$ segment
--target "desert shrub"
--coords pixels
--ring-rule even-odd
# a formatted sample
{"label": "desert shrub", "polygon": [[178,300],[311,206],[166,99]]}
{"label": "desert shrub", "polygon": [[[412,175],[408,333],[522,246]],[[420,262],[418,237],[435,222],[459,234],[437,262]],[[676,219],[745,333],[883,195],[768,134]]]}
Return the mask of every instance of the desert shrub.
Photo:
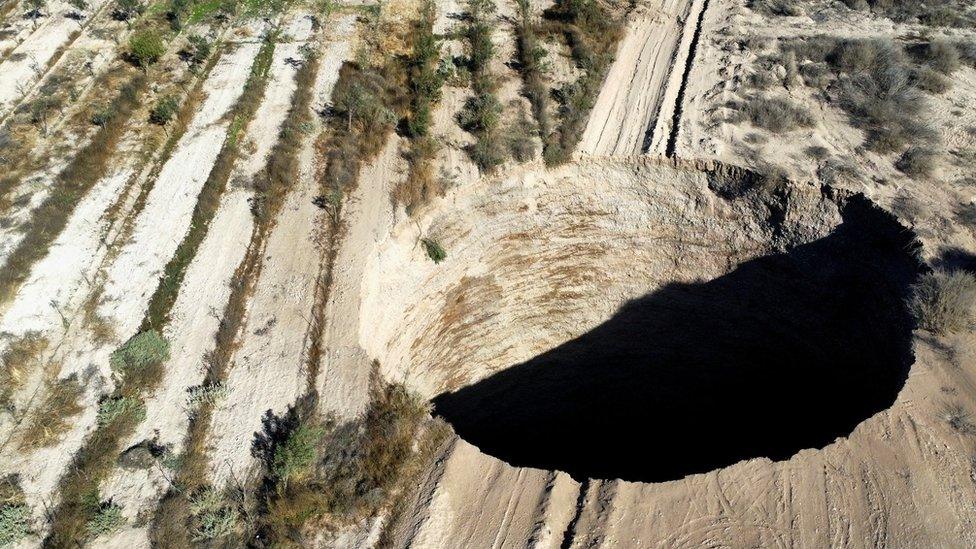
{"label": "desert shrub", "polygon": [[836,44],[826,58],[833,68],[840,72],[852,73],[871,70],[882,56],[891,59],[900,59],[901,55],[900,51],[890,40],[862,39],[854,39],[852,40],[843,40]]}
{"label": "desert shrub", "polygon": [[508,138],[508,143],[509,151],[512,157],[521,162],[526,162],[534,158],[536,151],[536,147],[533,137],[532,126],[523,107],[520,104],[517,108],[517,114],[508,127],[506,134]]}
{"label": "desert shrub", "polygon": [[744,108],[744,113],[753,125],[766,129],[775,133],[782,133],[801,128],[810,127],[815,124],[815,120],[808,110],[787,100],[779,98],[767,98],[758,96],[749,99]]}
{"label": "desert shrub", "polygon": [[139,67],[146,68],[159,60],[165,52],[165,46],[161,37],[157,32],[150,30],[146,30],[135,33],[129,40],[129,55],[133,62]]}
{"label": "desert shrub", "polygon": [[192,531],[194,542],[200,542],[220,539],[229,536],[238,529],[240,514],[234,505],[229,502],[221,493],[210,487],[206,487],[189,498],[189,512],[193,522]]}
{"label": "desert shrub", "polygon": [[288,435],[283,444],[277,447],[274,454],[271,472],[279,484],[286,486],[290,480],[300,479],[307,475],[316,457],[316,450],[324,433],[323,427],[304,424],[299,426]]}
{"label": "desert shrub", "polygon": [[496,12],[495,4],[488,0],[468,0],[466,7],[469,21],[462,29],[462,33],[467,42],[466,46],[468,54],[468,69],[475,74],[488,72],[490,62],[495,52],[495,47],[491,38],[492,26],[488,18]]}
{"label": "desert shrub", "polygon": [[50,446],[59,440],[61,436],[69,429],[71,419],[81,413],[85,408],[80,402],[84,392],[76,377],[72,376],[52,383],[47,388],[46,395],[42,405],[33,411],[24,428],[21,440],[21,447],[26,449]]}
{"label": "desert shrub", "polygon": [[943,94],[951,88],[951,82],[943,74],[928,67],[920,67],[912,72],[912,83],[918,88],[924,91],[935,94]]}
{"label": "desert shrub", "polygon": [[897,169],[914,178],[927,178],[932,174],[936,167],[939,155],[930,149],[914,146],[906,150],[895,164]]}
{"label": "desert shrub", "polygon": [[164,125],[170,121],[179,109],[179,99],[174,96],[165,96],[159,100],[150,112],[150,121],[159,125]]}
{"label": "desert shrub", "polygon": [[436,240],[428,238],[424,238],[421,242],[429,258],[436,263],[439,263],[445,259],[447,255],[446,252],[440,244]]}
{"label": "desert shrub", "polygon": [[971,39],[969,40],[959,40],[955,42],[955,46],[960,56],[960,61],[972,67],[976,67],[976,40]]}
{"label": "desert shrub", "polygon": [[96,417],[97,424],[101,427],[111,424],[121,418],[129,416],[137,419],[136,422],[140,421],[145,415],[145,408],[143,403],[134,397],[117,396],[115,397],[108,397],[100,402]]}
{"label": "desert shrub", "polygon": [[111,119],[115,113],[111,106],[106,106],[95,111],[90,118],[90,122],[95,126],[104,127]]}
{"label": "desert shrub", "polygon": [[961,270],[953,271],[936,271],[923,275],[917,284],[913,286],[909,306],[920,327],[938,334],[947,334],[970,328],[973,323],[976,312],[976,276]]}
{"label": "desert shrub", "polygon": [[186,45],[180,50],[179,55],[182,60],[192,67],[197,67],[206,61],[209,57],[212,50],[212,46],[206,38],[199,35],[193,34],[188,37]]}
{"label": "desert shrub", "polygon": [[809,156],[814,159],[818,160],[822,160],[826,159],[829,155],[829,151],[826,147],[818,145],[812,145],[805,148],[804,152]]}
{"label": "desert shrub", "polygon": [[225,399],[230,392],[224,383],[218,382],[219,383],[206,384],[195,386],[188,389],[187,403],[190,408],[203,404],[214,406]]}
{"label": "desert shrub", "polygon": [[768,89],[776,84],[777,80],[770,71],[761,69],[749,75],[748,82],[750,86],[756,89],[764,90]]}
{"label": "desert shrub", "polygon": [[270,451],[277,439],[279,446],[292,437],[274,431],[282,429],[310,429],[316,436],[306,442],[304,451],[317,465],[306,475],[294,478],[285,486],[272,482],[271,488],[263,493],[262,513],[258,520],[258,537],[276,546],[287,541],[301,545],[302,526],[312,518],[323,518],[327,523],[340,524],[371,516],[388,502],[408,475],[409,467],[420,454],[415,448],[422,424],[427,420],[429,411],[425,403],[400,385],[385,385],[372,387],[370,404],[362,417],[336,425],[333,421],[320,422],[299,406],[291,408],[284,417],[265,422],[266,432],[264,439],[273,443],[260,453],[266,457],[278,454]]}
{"label": "desert shrub", "polygon": [[25,503],[19,502],[0,502],[0,547],[6,547],[12,545],[25,538],[31,533],[30,522],[31,513],[29,508]]}
{"label": "desert shrub", "polygon": [[826,88],[830,81],[830,73],[825,64],[812,62],[800,65],[799,70],[800,75],[804,84],[810,87],[821,89]]}
{"label": "desert shrub", "polygon": [[501,117],[502,107],[497,98],[492,92],[470,97],[465,103],[458,115],[458,122],[461,127],[470,132],[488,132],[494,130],[497,126]]}
{"label": "desert shrub", "polygon": [[113,371],[125,377],[137,374],[147,369],[157,367],[169,358],[169,343],[155,330],[147,330],[131,338],[110,356],[110,365]]}
{"label": "desert shrub", "polygon": [[[99,502],[93,505],[94,509],[92,514],[86,525],[86,531],[91,538],[95,538],[112,532],[122,527],[126,522],[120,506],[109,501],[107,502]],[[93,495],[92,497],[97,500],[97,495]]]}
{"label": "desert shrub", "polygon": [[840,82],[839,104],[850,116],[854,125],[867,131],[867,148],[880,153],[901,151],[908,143],[923,144],[934,144],[938,139],[938,132],[921,116],[927,107],[924,97],[913,84],[911,73],[900,50],[888,41],[848,41],[840,43],[830,59],[834,67],[841,71],[851,71]]}
{"label": "desert shrub", "polygon": [[944,40],[933,40],[925,46],[922,57],[923,61],[931,68],[945,75],[950,75],[958,69],[961,63],[961,59],[959,51],[954,44]]}

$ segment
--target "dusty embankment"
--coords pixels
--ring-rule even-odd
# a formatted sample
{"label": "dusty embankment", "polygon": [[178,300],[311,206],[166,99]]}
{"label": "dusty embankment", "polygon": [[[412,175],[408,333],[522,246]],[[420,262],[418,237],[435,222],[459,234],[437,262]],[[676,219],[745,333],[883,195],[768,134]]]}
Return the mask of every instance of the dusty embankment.
{"label": "dusty embankment", "polygon": [[670,133],[681,81],[694,53],[691,48],[701,12],[706,4],[705,0],[656,0],[639,4],[628,17],[625,37],[621,40],[613,63],[598,97],[577,150],[582,155],[608,156],[624,156],[645,153],[664,154]]}
{"label": "dusty embankment", "polygon": [[[360,325],[360,338],[387,378],[403,382],[435,400],[436,411],[453,422],[461,437],[429,471],[407,518],[394,526],[398,546],[431,547],[528,543],[543,547],[730,544],[873,545],[896,532],[912,544],[951,544],[966,536],[973,510],[960,504],[976,495],[968,470],[969,444],[940,420],[945,380],[970,374],[945,370],[925,342],[911,339],[911,322],[901,302],[917,270],[909,233],[863,198],[824,195],[818,186],[792,183],[777,194],[741,190],[762,181],[735,170],[676,169],[654,160],[589,161],[546,173],[526,168],[451,194],[408,222],[398,222],[367,268],[361,314],[376,320]],[[449,257],[434,265],[416,242],[422,236],[439,240]],[[545,469],[571,470],[576,481]],[[668,451],[645,452],[649,443]]]}

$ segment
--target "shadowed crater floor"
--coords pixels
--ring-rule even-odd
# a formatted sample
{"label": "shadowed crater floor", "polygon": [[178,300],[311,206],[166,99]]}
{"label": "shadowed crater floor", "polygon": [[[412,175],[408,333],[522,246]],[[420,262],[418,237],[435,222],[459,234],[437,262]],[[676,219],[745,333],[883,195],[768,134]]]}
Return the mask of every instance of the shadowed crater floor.
{"label": "shadowed crater floor", "polygon": [[576,478],[613,478],[651,482],[674,480],[760,456],[782,461],[804,448],[820,448],[850,433],[859,423],[892,405],[912,365],[911,320],[903,302],[918,272],[911,233],[863,199],[853,199],[842,209],[843,221],[829,236],[781,253],[749,260],[723,276],[698,284],[670,284],[625,305],[607,321],[579,337],[474,384],[434,398],[436,413],[448,420],[462,438],[512,465],[564,470]]}

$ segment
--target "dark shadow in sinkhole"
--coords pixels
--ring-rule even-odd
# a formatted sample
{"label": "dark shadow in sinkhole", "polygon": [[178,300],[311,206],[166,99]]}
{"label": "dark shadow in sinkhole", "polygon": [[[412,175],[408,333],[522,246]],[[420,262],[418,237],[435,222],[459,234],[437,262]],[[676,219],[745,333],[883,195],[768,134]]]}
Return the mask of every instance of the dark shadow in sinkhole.
{"label": "dark shadow in sinkhole", "polygon": [[911,343],[913,322],[903,303],[919,271],[912,233],[858,196],[843,208],[843,222],[829,236],[783,253],[752,259],[725,275],[701,284],[671,284],[625,305],[613,317],[582,336],[474,384],[434,398],[436,413],[449,421],[462,438],[512,465],[564,470],[576,478],[613,478],[650,482],[673,480],[759,456],[781,461],[806,448],[822,448],[874,414],[891,406],[905,381],[913,358]]}

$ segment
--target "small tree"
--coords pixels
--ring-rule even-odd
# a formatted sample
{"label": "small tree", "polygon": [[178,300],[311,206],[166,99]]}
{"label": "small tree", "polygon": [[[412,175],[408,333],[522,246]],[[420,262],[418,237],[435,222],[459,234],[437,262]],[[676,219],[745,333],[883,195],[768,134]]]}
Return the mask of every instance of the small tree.
{"label": "small tree", "polygon": [[33,20],[33,23],[35,30],[38,24],[38,19],[44,15],[43,11],[46,6],[46,0],[27,0],[25,5],[27,9],[26,15]]}
{"label": "small tree", "polygon": [[144,69],[159,60],[165,52],[165,46],[160,36],[154,31],[148,30],[137,33],[130,38],[129,53],[132,59],[136,65]]}
{"label": "small tree", "polygon": [[144,8],[140,0],[117,0],[115,8],[112,13],[114,18],[117,20],[126,22],[131,29],[131,20],[143,12]]}
{"label": "small tree", "polygon": [[168,123],[177,112],[179,108],[179,101],[177,97],[173,96],[167,96],[160,99],[153,108],[150,113],[150,121],[155,124],[164,125]]}
{"label": "small tree", "polygon": [[210,55],[212,48],[208,40],[204,37],[199,35],[194,34],[189,36],[187,44],[179,53],[181,59],[186,62],[191,68],[202,64]]}

